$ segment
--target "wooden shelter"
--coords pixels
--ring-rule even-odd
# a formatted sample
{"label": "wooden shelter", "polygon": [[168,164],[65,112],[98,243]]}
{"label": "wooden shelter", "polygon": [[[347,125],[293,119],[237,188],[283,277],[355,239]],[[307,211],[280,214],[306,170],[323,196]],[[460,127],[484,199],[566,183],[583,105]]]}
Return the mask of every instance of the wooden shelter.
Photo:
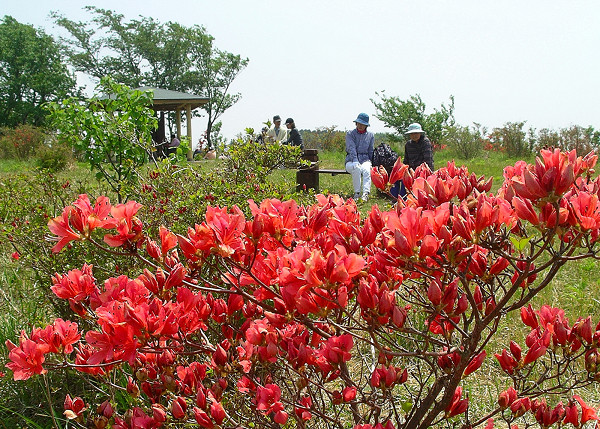
{"label": "wooden shelter", "polygon": [[[152,108],[156,111],[176,111],[177,133],[178,138],[181,138],[181,111],[186,110],[186,121],[187,135],[191,147],[193,146],[191,120],[193,110],[209,102],[209,98],[193,94],[159,88],[149,87],[140,87],[136,90],[145,91],[153,91],[153,104]],[[188,159],[192,159],[192,150],[188,154]]]}

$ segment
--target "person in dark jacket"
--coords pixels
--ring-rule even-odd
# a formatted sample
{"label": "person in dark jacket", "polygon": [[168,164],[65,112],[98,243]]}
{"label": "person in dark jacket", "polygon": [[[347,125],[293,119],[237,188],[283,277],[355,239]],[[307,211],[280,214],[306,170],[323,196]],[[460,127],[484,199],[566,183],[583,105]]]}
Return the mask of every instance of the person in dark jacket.
{"label": "person in dark jacket", "polygon": [[[409,125],[405,135],[408,135],[409,139],[406,143],[403,163],[407,165],[414,170],[422,164],[425,163],[432,172],[434,170],[434,166],[432,145],[430,141],[426,136],[420,124],[414,123]],[[406,191],[403,182],[400,187],[400,194],[404,199],[406,196]]]}
{"label": "person in dark jacket", "polygon": [[414,170],[423,163],[426,163],[432,172],[434,169],[433,152],[431,143],[418,123],[412,123],[408,128],[405,134],[408,135],[409,139],[406,144],[403,163],[407,165]]}
{"label": "person in dark jacket", "polygon": [[299,132],[296,127],[293,118],[287,118],[285,122],[286,127],[289,131],[289,137],[285,143],[300,147],[303,151],[303,140]]}

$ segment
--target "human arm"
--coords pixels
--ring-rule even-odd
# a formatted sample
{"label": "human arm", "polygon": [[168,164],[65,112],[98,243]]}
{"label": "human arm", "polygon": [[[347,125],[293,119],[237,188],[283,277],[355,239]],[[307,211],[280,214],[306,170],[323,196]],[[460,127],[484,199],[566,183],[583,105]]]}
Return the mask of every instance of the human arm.
{"label": "human arm", "polygon": [[356,147],[356,142],[353,134],[351,130],[350,132],[346,133],[346,151],[347,155],[346,160],[348,162],[357,162],[358,164],[358,157]]}
{"label": "human arm", "polygon": [[427,139],[425,139],[423,147],[423,157],[424,161],[429,167],[432,172],[434,171],[433,151],[431,142]]}

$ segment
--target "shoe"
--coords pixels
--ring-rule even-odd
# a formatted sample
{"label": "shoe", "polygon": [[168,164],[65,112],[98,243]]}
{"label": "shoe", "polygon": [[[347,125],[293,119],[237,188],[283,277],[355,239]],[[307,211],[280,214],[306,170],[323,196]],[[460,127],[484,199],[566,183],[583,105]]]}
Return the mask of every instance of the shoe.
{"label": "shoe", "polygon": [[358,201],[360,197],[360,193],[354,193],[353,199],[355,200],[353,201]]}
{"label": "shoe", "polygon": [[364,202],[368,201],[369,197],[369,193],[366,193],[362,195],[361,200]]}

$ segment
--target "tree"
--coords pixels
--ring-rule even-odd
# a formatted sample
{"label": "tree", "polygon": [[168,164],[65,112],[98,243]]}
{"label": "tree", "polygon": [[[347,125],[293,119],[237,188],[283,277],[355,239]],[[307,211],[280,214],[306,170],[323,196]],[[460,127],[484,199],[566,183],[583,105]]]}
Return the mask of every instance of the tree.
{"label": "tree", "polygon": [[46,102],[61,99],[75,93],[75,80],[73,75],[69,72],[60,55],[60,47],[52,37],[30,25],[22,24],[9,16],[4,16],[0,26],[0,112],[0,126],[14,127],[21,124],[43,125],[45,113],[41,106]]}
{"label": "tree", "polygon": [[156,128],[157,122],[153,110],[149,107],[152,103],[152,95],[150,91],[142,92],[114,82],[109,78],[103,78],[97,89],[99,94],[88,100],[81,100],[77,98],[71,98],[58,102],[50,103],[47,107],[51,114],[52,125],[59,130],[57,135],[58,139],[71,145],[77,152],[82,153],[92,169],[97,171],[97,178],[106,180],[121,202],[127,197],[125,185],[135,179],[135,173],[145,162],[151,154],[152,146],[151,132]]}
{"label": "tree", "polygon": [[[562,308],[531,303],[567,263],[598,258],[600,224],[599,179],[592,177],[597,156],[545,150],[533,166],[521,161],[505,169],[505,181],[495,195],[489,193],[492,183],[450,163],[434,172],[420,167],[414,172],[398,161],[389,177],[374,173],[374,183],[383,190],[401,177],[412,196],[383,213],[376,205],[362,220],[354,201],[320,195],[310,208],[274,199],[250,204],[252,216],[246,218],[239,208],[207,207],[205,220],[178,236],[163,226],[156,237],[145,234],[140,205],[133,201],[114,206],[103,196],[93,204],[85,194],[47,224],[57,240],[53,252],[88,243],[115,256],[135,257],[145,269],[136,276],[121,275],[97,283],[91,264],[52,277],[52,293],[68,301],[78,321],[58,319],[44,328],[21,333],[19,344],[7,343],[12,377],[23,380],[51,371],[73,370],[92,375],[95,388],[85,398],[65,397],[65,415],[82,426],[124,428],[198,425],[203,428],[280,427],[373,429],[455,427],[589,427],[598,420],[597,410],[589,405],[580,389],[600,380],[599,324],[588,315],[571,322]],[[507,339],[502,321],[515,312],[524,325]]]}
{"label": "tree", "polygon": [[[229,88],[232,82],[238,75],[248,64],[248,60],[241,57],[212,47],[208,52],[204,52],[194,49],[193,62],[199,66],[199,72],[202,82],[211,82],[211,85],[206,85],[203,89],[203,93],[209,98],[209,102],[201,106],[208,113],[207,132],[207,140],[209,150],[213,148],[212,130],[213,126],[221,115],[241,98],[241,94],[228,94]],[[199,93],[202,88],[198,88]]]}
{"label": "tree", "polygon": [[56,22],[70,33],[70,39],[64,39],[69,60],[76,70],[86,73],[98,79],[110,75],[117,81],[132,87],[150,86],[205,95],[211,100],[202,107],[208,114],[207,139],[211,144],[213,126],[222,113],[240,99],[240,94],[228,94],[230,85],[248,63],[248,59],[217,49],[214,45],[214,38],[201,26],[185,27],[173,22],[162,23],[147,17],[126,21],[122,14],[92,6],[85,7],[94,17],[88,22],[74,22],[59,14],[53,13]]}
{"label": "tree", "polygon": [[409,100],[402,100],[396,96],[387,97],[384,90],[382,93],[376,93],[380,100],[370,99],[378,112],[374,115],[383,122],[387,127],[395,129],[401,139],[404,139],[404,134],[410,124],[416,122],[421,124],[427,135],[434,145],[440,144],[447,134],[447,128],[454,125],[454,97],[450,95],[450,104],[446,107],[443,103],[438,111],[436,108],[432,114],[425,114],[426,106],[418,94],[410,96]]}

